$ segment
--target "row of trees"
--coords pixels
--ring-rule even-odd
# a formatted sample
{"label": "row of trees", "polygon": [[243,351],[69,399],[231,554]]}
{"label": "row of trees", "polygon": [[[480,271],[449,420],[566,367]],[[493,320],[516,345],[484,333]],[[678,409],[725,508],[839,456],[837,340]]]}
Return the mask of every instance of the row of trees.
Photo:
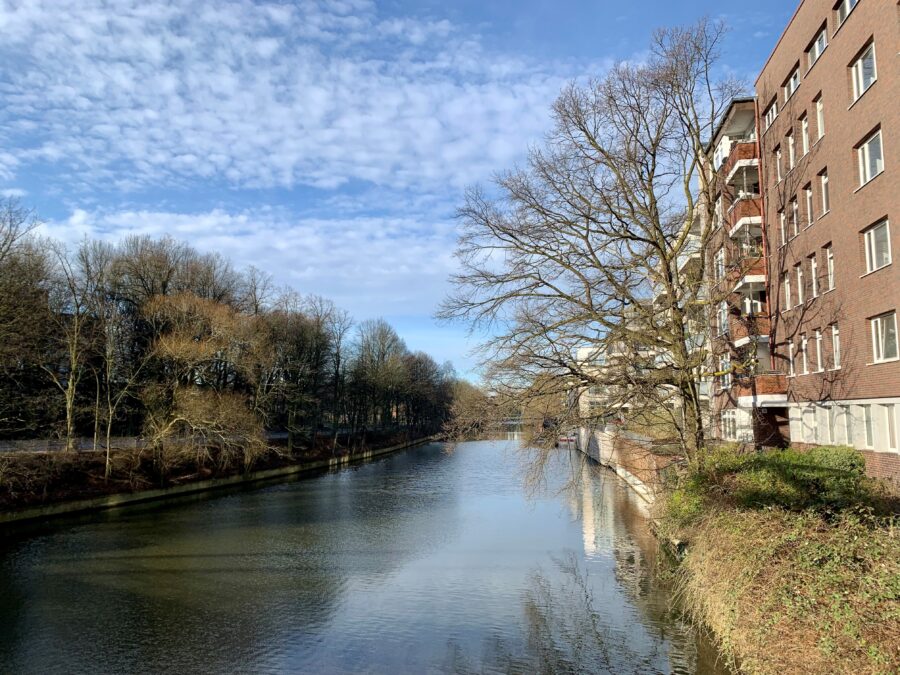
{"label": "row of trees", "polygon": [[[0,437],[7,439],[62,437],[71,450],[79,437],[91,437],[96,447],[111,447],[116,436],[142,436],[164,464],[167,456],[214,453],[216,462],[249,461],[266,447],[267,434],[281,432],[292,451],[297,443],[321,445],[327,437],[334,446],[339,436],[401,427],[424,433],[441,427],[450,405],[456,376],[449,364],[440,365],[426,353],[410,351],[393,328],[382,319],[357,323],[326,299],[276,289],[270,276],[253,267],[240,273],[219,253],[203,253],[172,239],[130,235],[118,244],[87,240],[75,248],[34,236],[35,216],[11,198],[0,209]],[[182,450],[166,455],[167,446]]]}
{"label": "row of trees", "polygon": [[592,415],[666,427],[689,458],[696,458],[705,446],[707,422],[701,384],[710,374],[706,345],[698,344],[697,335],[705,330],[710,308],[722,301],[706,283],[705,258],[686,268],[682,262],[692,251],[705,249],[714,228],[717,179],[707,145],[723,112],[744,87],[724,74],[717,63],[725,27],[705,19],[691,27],[658,30],[645,61],[616,64],[604,76],[584,85],[574,84],[563,91],[552,108],[554,125],[545,142],[531,151],[525,166],[501,175],[492,190],[471,189],[460,212],[463,228],[457,252],[461,267],[440,315],[486,329],[491,338],[484,343],[484,363],[502,415],[513,401],[520,410],[544,409],[557,425],[543,425],[548,440],[586,422],[574,392],[602,391]]}

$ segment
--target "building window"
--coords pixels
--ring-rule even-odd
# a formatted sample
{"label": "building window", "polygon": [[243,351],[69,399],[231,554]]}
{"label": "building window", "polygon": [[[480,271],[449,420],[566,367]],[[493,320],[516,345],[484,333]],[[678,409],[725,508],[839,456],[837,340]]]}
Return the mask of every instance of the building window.
{"label": "building window", "polygon": [[783,278],[783,284],[785,292],[785,309],[791,309],[792,296],[791,289],[791,279],[789,273],[784,273]]}
{"label": "building window", "polygon": [[815,100],[817,124],[817,140],[822,138],[825,133],[824,103],[821,94]]}
{"label": "building window", "polygon": [[872,272],[887,266],[891,264],[890,238],[888,221],[885,220],[875,225],[864,231],[864,240],[867,272]]}
{"label": "building window", "polygon": [[723,389],[728,389],[731,385],[731,363],[729,354],[726,354],[719,357],[719,369],[720,387]]}
{"label": "building window", "polygon": [[792,235],[794,237],[799,236],[799,224],[800,220],[799,215],[799,203],[796,197],[791,200]]}
{"label": "building window", "polygon": [[768,130],[777,118],[778,111],[777,110],[777,99],[767,108],[764,115],[765,129]]}
{"label": "building window", "polygon": [[812,67],[824,51],[827,46],[827,32],[826,27],[823,26],[810,45],[807,50],[807,58],[808,68]]}
{"label": "building window", "polygon": [[898,359],[898,345],[896,312],[889,312],[872,319],[871,323],[873,346],[873,355],[875,363]]}
{"label": "building window", "polygon": [[797,286],[797,305],[803,305],[805,301],[805,288],[803,266],[799,263],[795,266]]}
{"label": "building window", "polygon": [[882,148],[881,130],[879,129],[860,144],[857,150],[859,163],[860,183],[862,185],[866,184],[883,171],[884,167]]}
{"label": "building window", "polygon": [[853,419],[851,409],[849,405],[840,405],[844,423],[845,443],[849,445],[854,445],[853,430]]}
{"label": "building window", "polygon": [[798,88],[800,83],[799,74],[799,66],[794,68],[783,86],[784,100],[786,101],[791,98],[791,97]]}
{"label": "building window", "polygon": [[882,406],[884,411],[888,442],[888,449],[893,450],[898,450],[897,423],[894,404],[886,404]]}
{"label": "building window", "polygon": [[783,210],[779,212],[780,231],[781,239],[781,245],[783,246],[787,244],[787,240],[786,216]]}
{"label": "building window", "polygon": [[789,376],[793,377],[796,373],[795,368],[795,348],[793,342],[788,344],[788,358]]}
{"label": "building window", "polygon": [[809,257],[810,274],[811,286],[811,295],[813,298],[818,297],[819,293],[818,267],[817,264],[817,256],[814,254]]}
{"label": "building window", "polygon": [[801,143],[802,155],[805,156],[809,151],[810,146],[809,137],[809,121],[805,114],[801,120]]}
{"label": "building window", "polygon": [[812,186],[813,185],[809,184],[804,188],[804,193],[806,205],[807,225],[809,226],[813,224],[814,220],[814,200]]}
{"label": "building window", "polygon": [[788,152],[788,171],[793,170],[795,167],[796,160],[795,143],[793,133],[791,133],[786,136],[786,140]]}
{"label": "building window", "polygon": [[832,337],[833,367],[835,369],[841,369],[841,350],[839,329],[837,324],[833,324],[831,327]]}
{"label": "building window", "polygon": [[806,334],[801,334],[801,341],[800,352],[802,367],[802,374],[809,374],[808,343],[808,339]]}
{"label": "building window", "polygon": [[736,410],[727,410],[722,412],[721,416],[722,424],[722,435],[725,440],[737,440],[737,431]]}
{"label": "building window", "polygon": [[821,331],[818,329],[815,330],[816,356],[816,372],[822,372],[824,369],[822,355],[822,338]]}
{"label": "building window", "polygon": [[722,301],[719,305],[717,313],[717,324],[720,336],[728,333],[728,321],[729,315],[727,301]]}
{"label": "building window", "polygon": [[858,0],[841,0],[835,8],[838,27],[844,22],[858,2]]}
{"label": "building window", "polygon": [[775,149],[774,156],[775,154],[776,179],[776,182],[780,182],[782,179],[782,152],[779,145],[779,147]]}
{"label": "building window", "polygon": [[865,431],[865,448],[874,448],[874,433],[872,416],[871,411],[871,405],[866,404],[861,406],[863,414],[863,418]]}
{"label": "building window", "polygon": [[869,45],[858,59],[851,66],[854,102],[859,99],[877,79],[874,43]]}
{"label": "building window", "polygon": [[719,248],[716,253],[714,259],[714,277],[717,282],[725,277],[725,253],[724,248]]}
{"label": "building window", "polygon": [[829,182],[827,170],[824,170],[819,174],[820,178],[821,191],[823,215],[830,211],[830,201]]}
{"label": "building window", "polygon": [[824,247],[827,269],[827,290],[829,291],[835,289],[835,280],[834,257],[832,244],[829,244]]}

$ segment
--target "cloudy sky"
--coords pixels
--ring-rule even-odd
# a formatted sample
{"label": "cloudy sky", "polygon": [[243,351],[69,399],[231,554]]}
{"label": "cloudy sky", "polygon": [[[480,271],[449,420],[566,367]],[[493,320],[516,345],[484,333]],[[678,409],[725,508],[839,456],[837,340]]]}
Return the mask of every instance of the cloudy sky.
{"label": "cloudy sky", "polygon": [[549,126],[548,106],[566,81],[600,73],[615,59],[639,58],[654,27],[691,21],[704,14],[723,16],[732,28],[724,66],[749,79],[758,71],[795,7],[794,0],[762,0],[732,12],[721,1],[610,0],[355,0],[315,1],[0,0],[0,194],[15,195],[39,212],[48,234],[74,242],[86,235],[114,240],[126,233],[170,234],[203,250],[220,250],[240,266],[254,264],[300,292],[326,295],[360,319],[383,316],[396,325],[412,349],[424,349],[466,371],[471,368],[464,328],[436,324],[431,317],[454,267],[455,211],[465,186],[489,180],[493,172],[514,166]]}

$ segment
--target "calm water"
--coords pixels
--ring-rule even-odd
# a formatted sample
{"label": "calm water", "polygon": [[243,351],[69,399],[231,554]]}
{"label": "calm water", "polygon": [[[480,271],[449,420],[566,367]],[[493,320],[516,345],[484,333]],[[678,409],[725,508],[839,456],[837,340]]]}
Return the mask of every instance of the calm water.
{"label": "calm water", "polygon": [[[715,673],[715,653],[669,610],[669,592],[657,578],[655,543],[634,500],[614,475],[583,466],[579,456],[561,452],[548,473],[546,491],[526,495],[513,443],[468,443],[448,454],[440,444],[422,447],[328,475],[171,506],[130,510],[9,539],[0,545],[0,672],[69,673],[124,672],[485,673]],[[582,479],[566,492],[557,489],[574,478]]]}

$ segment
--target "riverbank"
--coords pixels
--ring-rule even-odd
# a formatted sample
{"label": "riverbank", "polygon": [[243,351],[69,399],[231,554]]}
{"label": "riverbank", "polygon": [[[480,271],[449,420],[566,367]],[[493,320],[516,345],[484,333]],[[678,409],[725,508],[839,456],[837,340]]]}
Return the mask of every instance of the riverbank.
{"label": "riverbank", "polygon": [[[106,480],[102,478],[104,457],[102,453],[57,453],[0,456],[0,487],[3,491],[0,503],[0,527],[30,521],[168,499],[239,485],[291,476],[302,473],[331,469],[438,440],[440,435],[400,439],[392,437],[373,445],[295,456],[274,449],[255,463],[251,471],[243,471],[238,467],[227,469],[185,467],[167,477],[164,487],[147,488],[148,476],[141,469],[139,453],[123,451],[118,459],[136,466],[128,475]],[[22,489],[10,489],[17,478]]]}
{"label": "riverbank", "polygon": [[787,673],[900,673],[900,500],[893,486],[867,477],[865,458],[853,448],[826,447],[761,453],[741,453],[737,447],[716,448],[695,472],[654,455],[653,448],[597,434],[581,438],[586,454],[618,473],[635,493],[648,502],[655,533],[678,557],[679,605],[712,633],[726,659],[735,670],[756,675],[783,675]]}
{"label": "riverbank", "polygon": [[790,451],[740,455],[729,449],[714,454],[697,475],[683,476],[678,486],[659,499],[660,536],[686,543],[678,572],[681,603],[696,620],[710,628],[726,658],[741,672],[763,675],[798,673],[900,673],[900,522],[896,497],[864,475],[864,459],[850,448],[817,448],[805,453]]}

